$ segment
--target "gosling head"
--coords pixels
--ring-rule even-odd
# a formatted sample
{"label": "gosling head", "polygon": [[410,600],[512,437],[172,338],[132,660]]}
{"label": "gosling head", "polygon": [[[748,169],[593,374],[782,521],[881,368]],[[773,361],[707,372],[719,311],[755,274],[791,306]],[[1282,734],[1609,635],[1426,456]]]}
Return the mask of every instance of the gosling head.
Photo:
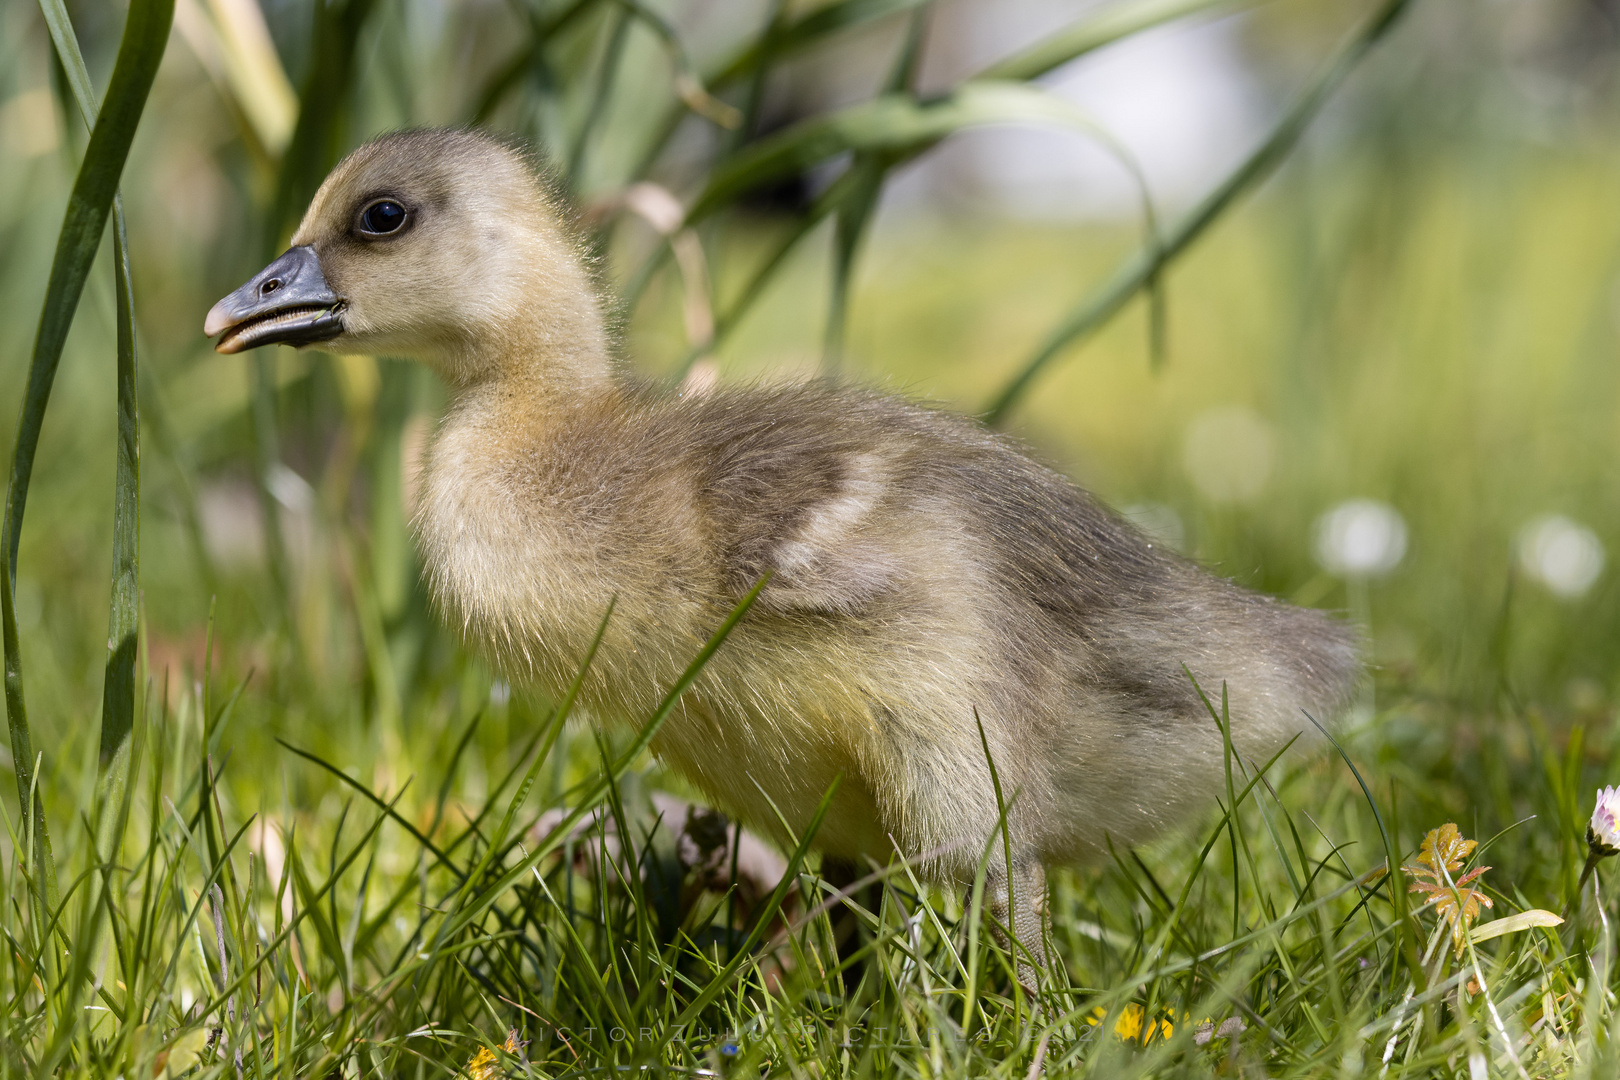
{"label": "gosling head", "polygon": [[203,328],[223,354],[277,342],[341,353],[379,353],[421,359],[461,386],[511,375],[587,376],[605,368],[607,351],[600,301],[563,213],[524,154],[480,133],[464,130],[424,130],[387,135],[353,152],[325,179],[292,239],[290,249],[210,310]]}

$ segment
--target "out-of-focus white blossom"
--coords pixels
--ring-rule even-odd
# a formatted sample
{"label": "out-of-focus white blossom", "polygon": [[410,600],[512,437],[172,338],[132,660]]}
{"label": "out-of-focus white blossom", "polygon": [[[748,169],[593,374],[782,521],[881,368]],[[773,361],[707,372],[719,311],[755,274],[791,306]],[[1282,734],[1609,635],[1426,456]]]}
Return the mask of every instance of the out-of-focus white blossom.
{"label": "out-of-focus white blossom", "polygon": [[1394,507],[1381,501],[1362,498],[1348,500],[1333,507],[1318,518],[1315,527],[1315,553],[1320,565],[1330,573],[1341,577],[1366,578],[1381,576],[1395,569],[1404,557],[1407,547],[1407,527],[1401,515]]}
{"label": "out-of-focus white blossom", "polygon": [[1519,533],[1518,554],[1521,567],[1527,575],[1561,597],[1575,599],[1586,593],[1596,581],[1605,564],[1605,553],[1602,543],[1593,531],[1562,515],[1548,515],[1531,520]]}
{"label": "out-of-focus white blossom", "polygon": [[1599,790],[1596,797],[1596,804],[1587,831],[1588,846],[1594,856],[1609,856],[1620,854],[1620,788],[1610,786]]}

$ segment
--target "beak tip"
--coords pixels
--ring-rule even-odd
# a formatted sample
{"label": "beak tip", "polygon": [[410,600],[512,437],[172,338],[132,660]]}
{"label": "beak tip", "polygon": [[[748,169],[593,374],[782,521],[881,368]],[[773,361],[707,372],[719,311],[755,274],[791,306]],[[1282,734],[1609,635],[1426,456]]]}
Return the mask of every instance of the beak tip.
{"label": "beak tip", "polygon": [[207,314],[203,327],[204,334],[208,337],[215,337],[229,328],[231,320],[223,308],[223,300],[212,307]]}

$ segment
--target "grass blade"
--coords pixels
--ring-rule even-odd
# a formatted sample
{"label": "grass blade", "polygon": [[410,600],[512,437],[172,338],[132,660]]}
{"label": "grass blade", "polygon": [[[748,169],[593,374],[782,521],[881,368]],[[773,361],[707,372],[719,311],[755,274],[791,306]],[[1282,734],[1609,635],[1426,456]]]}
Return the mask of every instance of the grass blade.
{"label": "grass blade", "polygon": [[1137,0],[1112,6],[1093,14],[980,72],[978,78],[1026,80],[1037,78],[1088,53],[1148,29],[1189,15],[1235,5],[1234,0]]}
{"label": "grass blade", "polygon": [[[65,340],[115,199],[118,182],[166,44],[173,13],[173,0],[132,0],[103,109],[94,118],[91,137],[72,190],[59,235],[35,341],[12,459],[4,525],[5,579],[3,606],[6,698],[14,764],[22,806],[32,807],[34,846],[45,906],[55,907],[55,867],[31,765],[35,759],[25,707],[22,665],[13,601],[19,541],[39,435]],[[59,2],[44,4],[47,24],[64,56],[63,66],[87,121],[90,117],[89,80],[64,9]],[[133,692],[133,648],[129,652],[130,687]]]}
{"label": "grass blade", "polygon": [[893,157],[892,165],[911,159],[950,135],[967,128],[1001,124],[1041,124],[1075,128],[1092,135],[1097,130],[1075,106],[1044,89],[1014,82],[978,80],[963,84],[944,96],[920,102],[907,93],[888,93],[836,112],[811,118],[752,145],[717,167],[688,215],[688,224],[699,221],[730,205],[749,190],[787,176],[797,175],[820,163],[847,152],[889,152]]}
{"label": "grass blade", "polygon": [[124,827],[120,814],[131,761],[131,743],[136,707],[135,664],[139,617],[139,424],[137,390],[137,356],[127,240],[121,212],[114,223],[117,306],[117,439],[114,504],[114,548],[100,748],[101,778],[97,803],[104,817],[100,848],[105,858],[112,862]]}
{"label": "grass blade", "polygon": [[34,346],[12,463],[4,530],[8,574],[15,589],[17,548],[38,439],[62,349],[112,206],[119,179],[165,45],[173,12],[173,0],[135,0],[131,6],[104,107],[97,117],[86,153],[75,181],[59,235]]}
{"label": "grass blade", "polygon": [[93,129],[98,111],[90,78],[78,46],[76,36],[63,0],[41,0],[40,7],[67,80],[87,129]]}
{"label": "grass blade", "polygon": [[713,87],[723,87],[821,42],[824,38],[869,22],[919,7],[928,0],[842,0],[815,9],[792,21],[752,40],[728,61],[718,67],[708,80]]}
{"label": "grass blade", "polygon": [[[117,363],[116,370],[118,427],[115,474],[113,578],[109,618],[109,655],[105,670],[100,760],[103,776],[98,806],[116,816],[125,803],[123,796],[129,768],[129,739],[135,715],[135,660],[138,625],[139,458],[138,367],[133,316],[134,305],[127,246],[127,227],[120,195],[113,197],[115,284],[117,315]],[[89,75],[63,0],[41,0],[41,8],[85,126],[93,132],[98,116]],[[101,838],[100,850],[110,862],[123,824],[107,817],[105,823],[113,832]]]}
{"label": "grass blade", "polygon": [[38,885],[34,892],[36,925],[44,926],[44,912],[55,907],[57,893],[54,863],[44,818],[43,805],[37,791],[34,768],[35,760],[27,717],[22,676],[20,652],[11,578],[9,574],[0,573],[0,621],[3,625],[4,671],[5,695],[10,739],[24,826],[34,836],[33,857]]}

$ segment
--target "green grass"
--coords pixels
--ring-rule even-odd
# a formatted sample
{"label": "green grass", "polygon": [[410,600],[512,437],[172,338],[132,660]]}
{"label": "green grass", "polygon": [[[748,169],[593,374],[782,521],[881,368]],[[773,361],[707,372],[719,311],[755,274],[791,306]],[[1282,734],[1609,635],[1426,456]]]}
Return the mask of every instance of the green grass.
{"label": "green grass", "polygon": [[[763,140],[716,136],[696,177],[647,149],[668,134],[674,74],[696,71],[726,106],[686,95],[707,116],[750,111],[749,44],[715,31],[674,48],[648,9],[595,2],[454,8],[441,28],[419,6],[351,1],[271,21],[289,86],[338,107],[290,112],[283,135],[173,37],[133,142],[84,137],[118,50],[121,16],[73,8],[87,71],[52,75],[52,40],[31,4],[0,8],[0,103],[44,90],[0,125],[0,388],[14,402],[60,346],[16,558],[10,670],[26,688],[26,730],[9,709],[20,795],[2,795],[0,1073],[107,1076],[452,1076],[517,1032],[518,1054],[480,1058],[493,1073],[568,1077],[622,1069],[783,1076],[1028,1076],[1037,1057],[1049,1076],[1607,1076],[1615,1074],[1612,864],[1578,894],[1592,787],[1619,779],[1620,613],[1612,569],[1581,599],[1561,600],[1516,569],[1515,536],[1536,514],[1566,513],[1620,551],[1614,279],[1620,158],[1608,143],[1527,148],[1498,133],[1434,136],[1443,107],[1422,22],[1382,43],[1357,99],[1358,127],[1230,202],[1162,274],[1159,342],[1140,294],[1055,353],[1004,419],[1012,431],[1116,506],[1157,502],[1179,515],[1188,553],[1245,583],[1367,621],[1372,677],[1338,743],[1267,764],[1237,754],[1209,812],[1156,844],[1052,876],[1054,967],[1038,1010],[1016,990],[1007,956],[960,898],[924,888],[896,863],[860,899],[857,958],[843,974],[815,854],[794,850],[782,888],[701,888],[651,794],[689,794],[622,730],[599,734],[559,704],[511,691],[441,628],[422,595],[407,530],[408,467],[443,393],[425,373],[383,358],[214,357],[199,336],[203,311],[271,253],[335,154],[376,129],[475,116],[540,140],[587,202],[648,171],[696,205],[723,180],[851,151],[860,170],[796,218],[718,209],[696,232],[714,280],[717,344],[688,339],[683,278],[645,224],[620,216],[602,236],[608,276],[626,297],[625,351],[646,374],[673,375],[710,353],[723,379],[782,377],[834,361],[853,376],[977,412],[991,406],[1066,321],[1107,307],[1142,238],[1139,227],[873,215],[866,178],[899,165],[983,101],[917,102],[900,47],[885,109]],[[1542,908],[1571,918],[1453,949],[1429,911],[1380,872],[1448,820],[1477,841],[1491,921]],[[1210,407],[1237,404],[1268,425],[1274,467],[1252,501],[1214,504],[1188,478],[1182,451],[1189,427]],[[1352,589],[1315,566],[1311,522],[1352,495],[1386,499],[1404,514],[1412,545],[1392,575]],[[1012,78],[1191,5],[1140,3],[1042,44],[994,73]],[[111,215],[114,186],[124,194],[131,290],[62,215]],[[779,46],[833,32],[839,20],[886,12],[901,43],[912,4],[866,0],[777,26]],[[142,96],[116,78],[105,114],[130,136]],[[1288,18],[1348,34],[1352,16],[1299,4]],[[757,291],[755,272],[799,236]],[[1218,694],[1206,737],[1223,739]]]}

